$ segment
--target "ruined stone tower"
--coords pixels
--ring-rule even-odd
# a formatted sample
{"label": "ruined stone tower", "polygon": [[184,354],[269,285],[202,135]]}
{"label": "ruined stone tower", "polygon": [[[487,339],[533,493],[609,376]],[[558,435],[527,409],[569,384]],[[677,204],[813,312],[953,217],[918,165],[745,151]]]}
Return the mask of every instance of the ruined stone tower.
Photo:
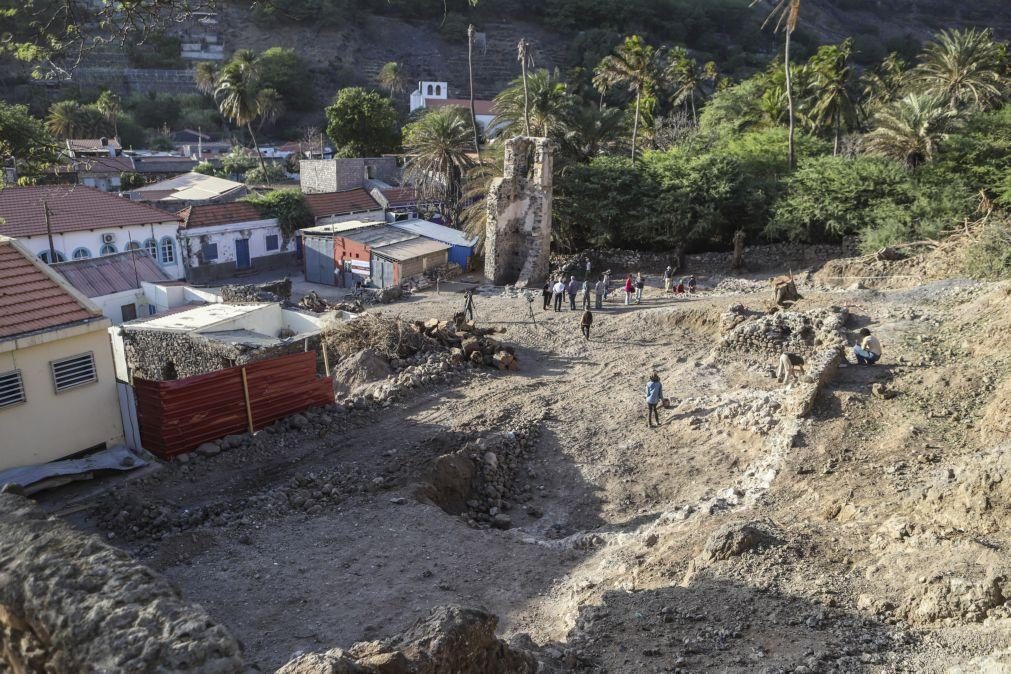
{"label": "ruined stone tower", "polygon": [[520,288],[539,283],[547,277],[550,253],[552,189],[552,164],[550,143],[547,138],[519,136],[506,141],[503,177],[494,180],[486,199],[488,208],[485,250],[485,276],[497,285],[514,284]]}

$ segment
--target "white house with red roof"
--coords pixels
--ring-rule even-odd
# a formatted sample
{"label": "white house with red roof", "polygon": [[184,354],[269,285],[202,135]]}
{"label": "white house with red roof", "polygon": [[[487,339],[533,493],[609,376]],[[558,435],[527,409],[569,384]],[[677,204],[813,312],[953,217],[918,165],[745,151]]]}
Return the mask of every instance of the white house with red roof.
{"label": "white house with red roof", "polygon": [[71,286],[66,280],[37,258],[36,253],[18,240],[0,235],[0,427],[3,431],[0,447],[0,470],[52,461],[87,450],[100,449],[123,443],[124,435],[108,329],[111,323],[96,306]]}
{"label": "white house with red roof", "polygon": [[[436,109],[449,106],[460,107],[470,110],[470,98],[453,98],[449,96],[449,87],[448,82],[436,81],[419,81],[417,89],[410,94],[410,113],[420,109]],[[475,118],[483,133],[488,136],[493,136],[496,129],[491,126],[495,116],[493,109],[493,101],[475,99],[474,104]]]}
{"label": "white house with red roof", "polygon": [[45,262],[84,259],[131,250],[145,251],[173,279],[183,278],[184,272],[176,238],[180,220],[178,215],[164,211],[86,186],[51,185],[47,186],[11,187],[0,190],[0,235],[19,238],[29,250]]}

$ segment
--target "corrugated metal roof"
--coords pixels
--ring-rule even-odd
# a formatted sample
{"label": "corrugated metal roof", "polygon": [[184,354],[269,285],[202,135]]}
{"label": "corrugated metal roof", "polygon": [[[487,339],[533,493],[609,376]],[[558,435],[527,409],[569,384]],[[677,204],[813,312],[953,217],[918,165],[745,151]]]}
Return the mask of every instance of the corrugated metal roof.
{"label": "corrugated metal roof", "polygon": [[459,246],[472,247],[477,244],[477,239],[468,239],[465,233],[459,230],[435,223],[420,219],[412,219],[391,223],[391,226],[438,241],[452,245]]}
{"label": "corrugated metal roof", "polygon": [[451,245],[421,237],[417,237],[413,239],[379,247],[372,248],[372,252],[381,256],[397,261],[403,261],[450,249]]}
{"label": "corrugated metal roof", "polygon": [[131,192],[142,199],[150,195],[159,195],[163,192],[171,193],[166,196],[155,196],[154,198],[161,201],[171,200],[186,201],[196,201],[216,198],[244,188],[244,184],[219,177],[190,172],[136,189]]}
{"label": "corrugated metal roof", "polygon": [[357,229],[340,234],[345,238],[374,248],[413,239],[419,236],[387,225],[379,225],[381,226],[370,227]]}
{"label": "corrugated metal roof", "polygon": [[140,288],[143,281],[155,283],[172,280],[149,255],[141,251],[128,251],[122,253],[87,259],[76,260],[52,265],[53,269],[60,274],[76,289],[87,297],[92,298]]}
{"label": "corrugated metal roof", "polygon": [[0,338],[9,337],[99,317],[40,268],[31,257],[25,254],[8,239],[0,239]]}
{"label": "corrugated metal roof", "polygon": [[349,221],[316,226],[303,229],[299,231],[304,234],[317,235],[332,235],[359,229],[384,225],[385,223],[381,221],[366,221],[353,220]]}

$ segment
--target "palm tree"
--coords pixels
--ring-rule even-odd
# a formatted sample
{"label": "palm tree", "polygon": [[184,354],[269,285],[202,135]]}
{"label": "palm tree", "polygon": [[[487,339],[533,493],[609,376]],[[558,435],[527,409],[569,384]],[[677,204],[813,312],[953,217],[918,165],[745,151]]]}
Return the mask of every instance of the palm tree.
{"label": "palm tree", "polygon": [[564,132],[561,139],[561,155],[579,163],[586,162],[603,153],[614,149],[621,142],[624,132],[624,113],[618,108],[599,108],[593,103],[587,102],[572,106],[566,118]]}
{"label": "palm tree", "polygon": [[521,130],[526,130],[528,124],[545,137],[560,135],[564,131],[566,115],[572,103],[572,97],[569,93],[557,70],[553,73],[542,68],[527,75],[526,80],[518,78],[494,98],[493,108],[496,116],[491,125],[497,127],[503,124],[505,134],[519,135]]}
{"label": "palm tree", "polygon": [[54,102],[50,107],[46,121],[46,125],[50,133],[56,136],[64,138],[72,138],[80,125],[81,107],[77,101],[71,100]]}
{"label": "palm tree", "polygon": [[947,137],[947,132],[957,118],[958,112],[953,110],[945,99],[920,93],[912,93],[894,102],[877,113],[874,119],[876,128],[867,135],[867,147],[870,152],[888,157],[904,163],[908,168],[913,169],[925,162],[931,161],[939,145]]}
{"label": "palm tree", "polygon": [[229,119],[239,126],[245,126],[250,134],[264,177],[269,175],[252,126],[253,122],[262,116],[274,114],[272,108],[274,104],[273,96],[262,93],[272,91],[259,89],[259,71],[251,60],[239,59],[231,62],[223,68],[217,80],[214,92],[214,97],[223,116]]}
{"label": "palm tree", "polygon": [[98,109],[109,123],[113,126],[113,130],[114,136],[118,138],[118,118],[122,108],[120,97],[112,91],[106,90],[99,97],[96,103]]}
{"label": "palm tree", "polygon": [[906,61],[893,51],[874,69],[865,73],[860,80],[864,107],[868,112],[877,110],[891,103],[898,98],[905,88],[909,78],[909,74]]}
{"label": "palm tree", "polygon": [[208,94],[213,94],[219,73],[218,65],[212,62],[203,61],[197,63],[194,69],[194,79],[197,89],[203,93]]}
{"label": "palm tree", "polygon": [[670,62],[664,72],[665,78],[674,88],[672,103],[676,105],[684,104],[687,108],[689,102],[693,122],[697,124],[696,95],[703,96],[705,92],[702,87],[706,74],[699,67],[696,61],[690,57],[685,49],[679,47],[671,50],[670,57]]}
{"label": "palm tree", "polygon": [[[775,27],[774,32],[784,31],[785,39],[784,65],[785,71],[785,89],[787,101],[789,130],[788,139],[788,167],[791,172],[795,167],[795,113],[791,77],[790,51],[791,37],[798,24],[801,0],[778,0],[763,24],[763,28],[775,19]],[[753,0],[752,7],[763,0]]]}
{"label": "palm tree", "polygon": [[813,91],[814,99],[811,111],[811,117],[815,128],[828,128],[833,130],[834,147],[833,154],[838,156],[841,130],[852,128],[856,123],[856,105],[851,96],[849,88],[851,75],[850,58],[852,54],[853,42],[851,37],[839,45],[821,47],[811,59],[809,65],[813,72]]}
{"label": "palm tree", "polygon": [[611,86],[622,86],[635,95],[635,113],[633,126],[631,155],[634,162],[640,114],[640,107],[643,95],[650,93],[657,80],[657,63],[656,52],[653,47],[647,44],[636,34],[625,39],[623,43],[617,47],[614,54],[604,57],[595,70],[594,85],[601,91]]}
{"label": "palm tree", "polygon": [[1002,61],[1000,46],[994,41],[991,30],[962,30],[942,31],[933,42],[926,46],[914,74],[916,81],[926,93],[944,98],[952,108],[968,107],[974,110],[985,110],[1002,98],[1005,84],[1001,75]]}
{"label": "palm tree", "polygon": [[264,124],[272,123],[282,116],[285,111],[285,106],[283,98],[277,90],[268,87],[260,90],[257,94],[257,102],[260,111],[259,118],[258,131],[262,130]]}
{"label": "palm tree", "polygon": [[426,112],[419,120],[408,125],[404,132],[404,148],[408,158],[405,168],[405,177],[409,183],[415,184],[422,195],[432,200],[441,202],[441,212],[453,222],[457,221],[461,204],[463,179],[474,163],[468,153],[472,145],[471,126],[464,108],[448,106]]}
{"label": "palm tree", "polygon": [[377,83],[392,96],[403,94],[407,90],[408,84],[408,80],[406,71],[403,65],[397,62],[390,61],[383,65],[377,76]]}
{"label": "palm tree", "polygon": [[474,146],[477,156],[477,163],[481,164],[481,155],[478,126],[476,118],[472,54],[475,35],[475,28],[473,24],[469,24],[467,33],[468,37],[468,63],[469,85],[469,97],[471,120],[473,131]]}
{"label": "palm tree", "polygon": [[517,59],[521,65],[521,74],[523,86],[523,100],[524,104],[523,111],[524,128],[526,137],[531,135],[529,109],[528,80],[528,67],[533,67],[532,55],[529,48],[529,43],[525,38],[521,38],[518,43],[517,48]]}

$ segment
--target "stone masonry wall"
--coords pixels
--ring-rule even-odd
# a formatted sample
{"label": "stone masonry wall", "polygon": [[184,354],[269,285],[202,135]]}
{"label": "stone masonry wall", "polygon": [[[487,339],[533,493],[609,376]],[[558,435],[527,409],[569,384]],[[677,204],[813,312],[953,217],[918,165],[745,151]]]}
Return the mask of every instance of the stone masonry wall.
{"label": "stone masonry wall", "polygon": [[201,607],[181,600],[179,593],[166,579],[96,537],[80,533],[57,518],[50,517],[29,500],[12,494],[0,494],[0,671],[26,672],[164,672],[199,674],[228,674],[244,671],[239,644],[223,626],[216,624]]}
{"label": "stone masonry wall", "polygon": [[[783,243],[749,246],[744,248],[744,259],[745,269],[749,271],[782,270],[791,267],[796,271],[820,265],[828,260],[859,255],[859,240],[855,237],[848,237],[840,244],[817,244]],[[685,255],[682,271],[686,273],[701,274],[724,273],[731,271],[733,256],[731,251]]]}
{"label": "stone masonry wall", "polygon": [[497,285],[512,284],[521,287],[538,283],[548,276],[550,255],[552,190],[552,162],[550,142],[547,138],[516,137],[506,141],[503,177],[495,179],[487,197],[487,217],[485,251],[485,276]]}
{"label": "stone masonry wall", "polygon": [[395,157],[375,157],[373,158],[342,158],[327,160],[300,160],[300,184],[302,193],[325,193],[343,191],[363,187],[368,177],[388,183],[396,183],[400,177]]}

